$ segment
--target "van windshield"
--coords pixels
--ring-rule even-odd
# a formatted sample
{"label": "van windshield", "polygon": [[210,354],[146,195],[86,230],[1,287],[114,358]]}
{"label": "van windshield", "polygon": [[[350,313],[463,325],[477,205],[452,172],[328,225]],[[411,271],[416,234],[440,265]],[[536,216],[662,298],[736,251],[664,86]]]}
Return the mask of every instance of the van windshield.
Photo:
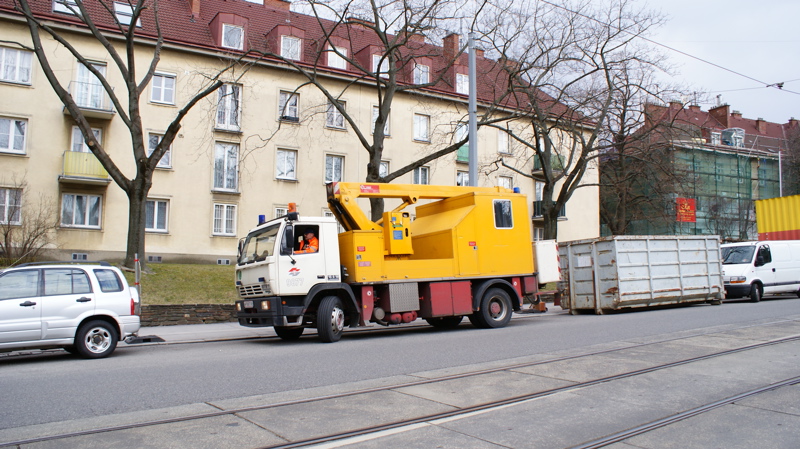
{"label": "van windshield", "polygon": [[280,221],[268,227],[254,231],[246,237],[238,263],[242,264],[265,260],[268,257],[273,255],[278,232],[280,228]]}
{"label": "van windshield", "polygon": [[755,245],[750,245],[748,246],[741,246],[723,247],[721,248],[722,256],[722,264],[748,264],[752,262],[755,249]]}

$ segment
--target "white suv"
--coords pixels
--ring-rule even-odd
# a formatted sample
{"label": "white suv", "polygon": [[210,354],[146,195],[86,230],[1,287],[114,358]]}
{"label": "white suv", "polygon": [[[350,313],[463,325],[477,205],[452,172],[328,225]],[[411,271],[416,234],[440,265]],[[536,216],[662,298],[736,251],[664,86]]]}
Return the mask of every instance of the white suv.
{"label": "white suv", "polygon": [[99,358],[111,355],[119,340],[135,336],[140,327],[140,308],[138,292],[129,286],[120,270],[105,262],[73,264],[49,262],[25,264],[0,271],[0,352],[37,348],[41,349],[59,347],[88,358]]}

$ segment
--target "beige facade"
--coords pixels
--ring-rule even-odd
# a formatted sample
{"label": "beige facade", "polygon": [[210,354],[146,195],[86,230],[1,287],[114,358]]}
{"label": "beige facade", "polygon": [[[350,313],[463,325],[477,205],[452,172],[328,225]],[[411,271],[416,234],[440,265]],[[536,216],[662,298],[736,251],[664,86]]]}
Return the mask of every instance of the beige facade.
{"label": "beige facade", "polygon": [[[194,260],[233,262],[238,240],[257,224],[259,214],[270,220],[295,201],[302,216],[326,214],[325,182],[330,180],[359,181],[366,178],[367,155],[349,124],[339,128],[338,116],[329,116],[326,98],[312,85],[299,89],[296,113],[298,121],[280,120],[281,97],[294,92],[304,80],[297,74],[274,63],[259,65],[229,75],[227,89],[238,90],[240,110],[219,111],[217,93],[206,98],[188,114],[168,156],[154,175],[149,197],[152,206],[146,238],[147,256],[166,262]],[[10,142],[0,152],[0,189],[12,189],[24,180],[26,186],[25,199],[44,194],[59,204],[59,224],[51,257],[68,260],[84,253],[89,260],[124,258],[127,232],[128,200],[123,191],[99,168],[93,154],[78,151],[83,143],[73,139],[73,122],[50,87],[36,58],[28,52],[30,75],[0,81],[0,118],[10,125]],[[391,172],[451,143],[458,124],[466,120],[466,97],[455,95],[421,93],[400,95],[394,99],[383,158]],[[162,51],[157,77],[141,101],[146,136],[161,134],[187,100],[198,91],[204,76],[220,70],[222,62],[213,52],[173,46]],[[73,96],[86,95],[93,106],[90,121],[107,151],[128,177],[134,176],[130,137],[120,117],[93,87],[80,84],[85,78],[75,58],[48,38],[43,43],[62,83],[70,86]],[[578,188],[566,208],[564,220],[559,223],[559,241],[599,236],[598,192],[596,187]],[[478,130],[479,163],[489,164],[500,155],[523,171],[531,172],[531,154],[507,141],[494,127]],[[458,162],[455,152],[393,182],[456,185],[468,170],[467,164]],[[370,129],[377,100],[375,89],[366,84],[348,88],[341,98],[362,129]],[[72,33],[69,40],[84,56],[105,67],[110,82],[121,92],[125,89],[113,63],[94,38]],[[517,187],[534,202],[537,188],[532,180],[502,168],[496,171],[479,170],[479,186],[506,185]],[[0,39],[31,44],[25,23],[3,17]],[[12,54],[25,64],[24,50],[3,45],[4,55]],[[590,169],[583,183],[597,183],[597,169]],[[139,73],[144,73],[150,60],[139,56]],[[430,121],[426,140],[420,128],[426,120]],[[328,80],[333,90],[344,81]],[[542,223],[533,218],[533,228]]]}

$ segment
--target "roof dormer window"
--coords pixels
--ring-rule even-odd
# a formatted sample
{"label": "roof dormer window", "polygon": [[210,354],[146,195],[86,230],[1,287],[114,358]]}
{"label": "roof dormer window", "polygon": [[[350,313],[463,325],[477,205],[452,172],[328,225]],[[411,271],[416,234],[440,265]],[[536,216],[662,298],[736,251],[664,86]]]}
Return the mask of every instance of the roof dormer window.
{"label": "roof dormer window", "polygon": [[[122,25],[130,25],[133,19],[133,7],[131,4],[115,2],[114,5],[115,16],[117,21]],[[137,19],[136,24],[137,27],[142,27],[141,19]]]}
{"label": "roof dormer window", "polygon": [[345,70],[347,69],[347,60],[345,59],[347,56],[347,49],[343,47],[337,47],[329,46],[327,53],[327,65],[332,68],[335,68]]}
{"label": "roof dormer window", "polygon": [[224,23],[222,26],[222,47],[239,50],[243,50],[244,31],[244,27]]}
{"label": "roof dormer window", "polygon": [[429,66],[420,64],[415,64],[413,72],[413,78],[415,84],[426,84],[430,82],[430,75],[429,77],[430,68]]}
{"label": "roof dormer window", "polygon": [[377,75],[384,78],[388,78],[389,66],[389,61],[388,57],[383,57],[386,55],[379,55],[377,54],[372,56],[373,63],[372,68],[373,72]]}
{"label": "roof dormer window", "polygon": [[294,60],[301,60],[301,39],[297,37],[289,36],[281,36],[281,56],[287,59]]}

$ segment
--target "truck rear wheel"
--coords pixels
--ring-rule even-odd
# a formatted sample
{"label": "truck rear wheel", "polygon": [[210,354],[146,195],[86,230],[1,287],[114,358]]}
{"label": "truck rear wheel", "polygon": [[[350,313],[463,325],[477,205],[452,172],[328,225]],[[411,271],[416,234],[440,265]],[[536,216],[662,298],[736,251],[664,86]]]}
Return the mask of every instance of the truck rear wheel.
{"label": "truck rear wheel", "polygon": [[500,288],[495,287],[489,289],[484,293],[479,310],[475,312],[470,316],[470,320],[476,327],[485,328],[498,328],[506,326],[511,319],[512,311],[512,307],[510,298],[507,292]]}
{"label": "truck rear wheel", "polygon": [[336,296],[326,296],[321,301],[317,311],[317,328],[320,339],[327,343],[339,341],[343,333],[345,318],[345,313],[340,298]]}
{"label": "truck rear wheel", "polygon": [[446,317],[426,318],[425,320],[432,326],[439,329],[452,329],[457,327],[461,322],[464,316],[448,316]]}
{"label": "truck rear wheel", "polygon": [[275,326],[274,329],[278,337],[279,337],[283,340],[290,341],[299,339],[303,333],[304,329],[303,327],[293,327]]}

